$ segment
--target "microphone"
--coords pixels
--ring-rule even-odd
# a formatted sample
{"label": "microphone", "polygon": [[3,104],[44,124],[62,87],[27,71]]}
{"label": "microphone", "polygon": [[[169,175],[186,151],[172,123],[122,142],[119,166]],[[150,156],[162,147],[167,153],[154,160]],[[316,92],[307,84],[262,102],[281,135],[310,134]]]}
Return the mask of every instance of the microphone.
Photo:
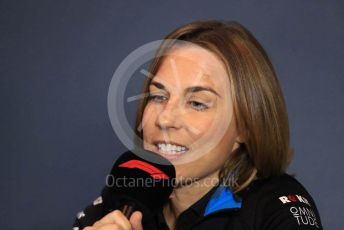
{"label": "microphone", "polygon": [[[103,192],[104,201],[107,205],[108,212],[117,209],[121,210],[125,216],[129,219],[132,213],[137,210],[143,212],[143,213],[147,211],[154,212],[163,207],[173,190],[173,183],[175,179],[175,169],[171,162],[156,153],[141,149],[137,149],[136,151],[128,151],[124,153],[118,158],[113,167],[110,174],[107,179],[107,186]],[[139,156],[132,152],[140,152]]]}

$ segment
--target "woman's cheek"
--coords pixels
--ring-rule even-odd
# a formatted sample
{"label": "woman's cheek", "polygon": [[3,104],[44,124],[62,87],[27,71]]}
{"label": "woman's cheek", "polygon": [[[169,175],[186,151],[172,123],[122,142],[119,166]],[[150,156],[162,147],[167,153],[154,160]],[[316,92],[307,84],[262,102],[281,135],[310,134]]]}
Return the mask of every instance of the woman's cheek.
{"label": "woman's cheek", "polygon": [[149,104],[147,104],[144,110],[143,115],[143,119],[142,117],[143,122],[147,122],[149,118],[150,120],[152,117],[153,114],[154,116],[154,107],[153,107]]}
{"label": "woman's cheek", "polygon": [[214,118],[214,117],[213,113],[205,113],[203,114],[193,115],[188,118],[189,122],[190,125],[191,123],[193,127],[199,130],[204,131],[209,130],[210,127],[215,126],[213,125],[217,122],[216,121]]}

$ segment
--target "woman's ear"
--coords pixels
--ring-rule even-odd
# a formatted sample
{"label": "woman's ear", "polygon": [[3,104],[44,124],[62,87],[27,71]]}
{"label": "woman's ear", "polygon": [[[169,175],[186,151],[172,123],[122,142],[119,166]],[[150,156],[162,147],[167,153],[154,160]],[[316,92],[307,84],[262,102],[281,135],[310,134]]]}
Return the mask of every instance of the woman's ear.
{"label": "woman's ear", "polygon": [[245,142],[244,140],[245,139],[240,136],[239,135],[236,139],[236,143],[241,144]]}
{"label": "woman's ear", "polygon": [[240,146],[242,144],[236,141],[233,145],[231,152],[232,152],[236,151]]}
{"label": "woman's ear", "polygon": [[236,142],[239,144],[245,143],[247,140],[247,135],[248,137],[247,132],[241,132],[236,138]]}
{"label": "woman's ear", "polygon": [[244,143],[245,143],[247,139],[246,140],[246,136],[244,132],[240,132],[242,133],[239,133],[235,139],[235,141],[232,151],[237,149],[238,148]]}

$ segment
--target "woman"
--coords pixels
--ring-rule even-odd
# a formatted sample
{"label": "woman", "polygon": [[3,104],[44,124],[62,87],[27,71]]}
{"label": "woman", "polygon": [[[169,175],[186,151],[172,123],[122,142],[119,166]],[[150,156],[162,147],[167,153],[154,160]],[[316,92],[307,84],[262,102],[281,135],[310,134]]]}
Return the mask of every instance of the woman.
{"label": "woman", "polygon": [[170,198],[161,211],[149,220],[141,212],[136,212],[128,219],[118,210],[103,216],[95,213],[94,209],[101,209],[101,205],[89,206],[76,222],[75,229],[83,227],[82,223],[91,215],[97,221],[84,229],[146,229],[155,227],[161,229],[322,229],[318,212],[311,197],[301,184],[285,172],[291,157],[288,121],[285,103],[274,69],[264,50],[251,33],[238,23],[210,20],[192,22],[177,29],[165,37],[166,42],[162,44],[150,66],[149,70],[153,77],[147,78],[142,92],[149,95],[141,101],[137,116],[136,127],[137,143],[146,149],[161,155],[175,164],[177,184]]}

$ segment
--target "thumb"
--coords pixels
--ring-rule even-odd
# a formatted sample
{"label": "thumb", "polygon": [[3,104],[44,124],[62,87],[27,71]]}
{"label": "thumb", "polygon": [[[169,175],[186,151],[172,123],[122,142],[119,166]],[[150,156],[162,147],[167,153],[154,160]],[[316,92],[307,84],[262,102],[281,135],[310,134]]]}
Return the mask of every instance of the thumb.
{"label": "thumb", "polygon": [[139,211],[135,211],[131,216],[129,222],[130,220],[131,225],[133,230],[143,230],[142,223],[142,213]]}

